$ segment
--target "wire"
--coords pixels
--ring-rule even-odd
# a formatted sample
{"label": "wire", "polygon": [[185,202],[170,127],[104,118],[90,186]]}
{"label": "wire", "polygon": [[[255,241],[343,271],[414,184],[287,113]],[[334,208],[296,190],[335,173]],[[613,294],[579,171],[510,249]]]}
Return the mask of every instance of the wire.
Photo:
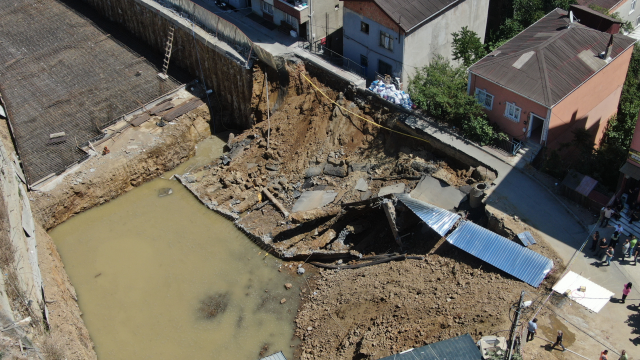
{"label": "wire", "polygon": [[338,104],[333,100],[329,97],[321,90],[309,79],[302,73],[299,74],[306,80],[319,92],[332,103],[334,104],[343,110],[359,118],[376,126],[398,134],[402,135],[422,141],[428,143],[429,141],[425,139],[395,130],[386,127],[376,123],[361,116],[352,112],[349,110]]}

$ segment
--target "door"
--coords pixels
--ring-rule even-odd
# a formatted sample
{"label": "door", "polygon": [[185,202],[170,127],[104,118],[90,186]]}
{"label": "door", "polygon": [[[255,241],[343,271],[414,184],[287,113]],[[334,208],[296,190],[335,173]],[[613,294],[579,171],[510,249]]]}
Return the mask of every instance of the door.
{"label": "door", "polygon": [[309,39],[308,38],[308,21],[307,21],[299,25],[299,34],[297,34],[305,40]]}
{"label": "door", "polygon": [[528,129],[527,136],[532,142],[540,143],[542,139],[543,128],[544,130],[545,119],[531,112],[530,116],[529,125]]}

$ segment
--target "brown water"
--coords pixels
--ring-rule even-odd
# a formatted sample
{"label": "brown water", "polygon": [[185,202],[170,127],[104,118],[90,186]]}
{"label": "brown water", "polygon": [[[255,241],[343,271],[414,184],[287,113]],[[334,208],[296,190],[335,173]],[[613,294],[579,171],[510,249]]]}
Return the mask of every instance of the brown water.
{"label": "brown water", "polygon": [[[95,343],[98,359],[257,359],[262,346],[270,344],[266,355],[282,350],[289,359],[292,353],[293,320],[297,311],[300,279],[278,271],[281,262],[265,254],[229,222],[204,206],[176,181],[156,179],[108,203],[73,217],[49,232],[57,246],[71,280],[77,291],[84,320]],[[198,162],[202,163],[221,153],[222,141],[210,138],[199,145],[197,157],[175,171],[180,172]],[[227,294],[228,307],[213,318],[207,319],[198,310],[206,297]],[[171,187],[174,194],[158,198],[158,189]],[[287,281],[295,284],[291,290],[285,290],[284,285]],[[287,299],[286,304],[279,304],[282,297]]]}

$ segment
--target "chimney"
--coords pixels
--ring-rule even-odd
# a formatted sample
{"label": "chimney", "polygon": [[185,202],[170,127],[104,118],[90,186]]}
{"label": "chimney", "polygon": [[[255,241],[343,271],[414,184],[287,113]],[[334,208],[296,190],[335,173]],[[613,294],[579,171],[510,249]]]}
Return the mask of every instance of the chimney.
{"label": "chimney", "polygon": [[607,60],[610,59],[612,49],[613,41],[613,34],[611,34],[610,37],[609,41],[606,48],[603,59]]}

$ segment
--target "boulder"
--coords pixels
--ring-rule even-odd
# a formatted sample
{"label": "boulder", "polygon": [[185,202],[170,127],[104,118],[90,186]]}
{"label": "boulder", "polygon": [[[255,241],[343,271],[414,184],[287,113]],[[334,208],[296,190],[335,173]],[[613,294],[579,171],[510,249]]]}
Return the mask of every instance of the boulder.
{"label": "boulder", "polygon": [[346,177],[348,173],[347,168],[346,166],[338,166],[330,164],[326,164],[323,170],[323,174],[332,176],[341,177]]}

